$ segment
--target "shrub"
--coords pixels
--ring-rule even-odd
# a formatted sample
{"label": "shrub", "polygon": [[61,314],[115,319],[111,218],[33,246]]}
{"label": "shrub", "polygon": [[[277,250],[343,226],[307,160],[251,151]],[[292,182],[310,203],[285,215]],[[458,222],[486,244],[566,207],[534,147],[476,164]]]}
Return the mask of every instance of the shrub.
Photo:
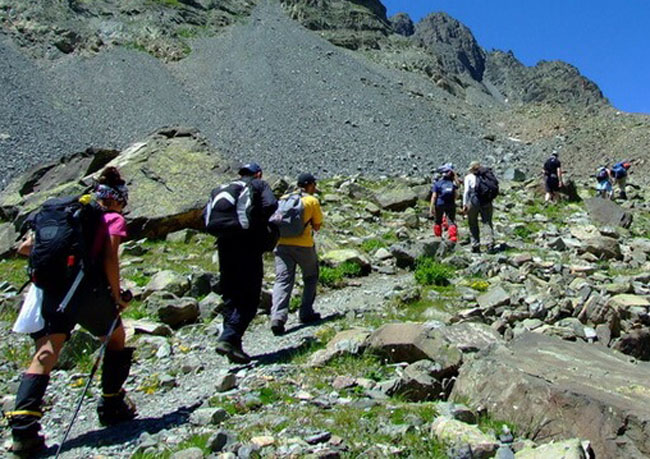
{"label": "shrub", "polygon": [[482,280],[474,280],[469,283],[469,287],[475,290],[482,292],[487,291],[487,288],[488,290],[490,284],[486,281]]}
{"label": "shrub", "polygon": [[358,277],[362,275],[362,267],[356,263],[348,261],[334,268],[326,266],[321,266],[319,274],[319,282],[323,285],[327,287],[337,288],[342,286],[344,277]]}
{"label": "shrub", "polygon": [[416,282],[422,285],[427,285],[446,286],[450,284],[450,279],[455,275],[455,270],[452,266],[445,264],[436,262],[435,260],[429,257],[422,257],[417,260],[416,265],[415,276]]}

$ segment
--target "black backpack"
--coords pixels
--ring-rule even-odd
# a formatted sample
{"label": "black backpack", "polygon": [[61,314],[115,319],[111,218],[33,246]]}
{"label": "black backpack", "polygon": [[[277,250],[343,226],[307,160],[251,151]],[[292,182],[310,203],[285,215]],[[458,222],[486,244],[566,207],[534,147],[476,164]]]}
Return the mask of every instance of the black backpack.
{"label": "black backpack", "polygon": [[482,167],[475,173],[476,177],[475,193],[480,204],[486,204],[493,201],[499,195],[499,183],[492,170],[492,169],[486,167]]}
{"label": "black backpack", "polygon": [[30,216],[26,222],[26,228],[33,230],[33,246],[29,255],[28,270],[32,282],[37,286],[45,290],[59,289],[69,285],[71,280],[77,276],[81,270],[88,272],[93,268],[93,262],[90,258],[90,250],[94,241],[101,217],[102,209],[95,203],[90,201],[89,197],[74,196],[61,198],[53,198],[44,202],[39,210]]}
{"label": "black backpack", "polygon": [[543,168],[546,175],[557,175],[557,170],[560,166],[559,161],[555,156],[551,156],[544,164]]}
{"label": "black backpack", "polygon": [[203,218],[206,230],[211,234],[216,236],[239,233],[251,228],[252,224],[253,214],[254,190],[250,180],[237,180],[212,190],[210,198],[203,211]]}

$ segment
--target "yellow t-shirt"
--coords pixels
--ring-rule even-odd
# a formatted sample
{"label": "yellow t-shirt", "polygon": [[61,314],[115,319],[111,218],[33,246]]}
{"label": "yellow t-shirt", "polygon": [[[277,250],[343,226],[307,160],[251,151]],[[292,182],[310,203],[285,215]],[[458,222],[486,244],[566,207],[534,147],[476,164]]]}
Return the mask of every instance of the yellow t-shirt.
{"label": "yellow t-shirt", "polygon": [[317,224],[322,224],[323,220],[323,216],[318,199],[311,195],[305,195],[301,197],[304,208],[303,221],[306,224],[305,229],[300,236],[290,237],[281,237],[278,241],[278,245],[283,245],[305,247],[310,247],[314,246],[312,223]]}

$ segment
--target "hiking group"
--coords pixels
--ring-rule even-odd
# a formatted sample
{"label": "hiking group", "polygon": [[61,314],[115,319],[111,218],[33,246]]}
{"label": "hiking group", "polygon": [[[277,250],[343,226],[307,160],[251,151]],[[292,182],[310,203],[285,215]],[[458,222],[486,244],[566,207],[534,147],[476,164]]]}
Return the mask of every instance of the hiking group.
{"label": "hiking group", "polygon": [[619,193],[618,198],[623,200],[627,199],[626,187],[628,172],[631,166],[631,162],[627,161],[622,161],[615,164],[610,168],[607,166],[603,166],[598,169],[596,176],[597,184],[596,188],[598,196],[607,199],[613,199],[614,195],[614,184],[618,187]]}
{"label": "hiking group", "polygon": [[[39,433],[43,398],[53,369],[64,344],[78,323],[104,342],[86,384],[87,389],[99,363],[103,362],[101,379],[102,393],[97,408],[100,423],[105,426],[133,419],[137,411],[123,388],[130,371],[133,348],[125,348],[125,332],[119,315],[128,305],[128,295],[120,290],[119,244],[127,235],[126,221],[122,213],[128,202],[128,190],[118,170],[108,166],[98,177],[92,193],[80,197],[48,199],[26,222],[27,233],[17,251],[27,257],[32,288],[43,297],[36,315],[25,302],[13,331],[29,333],[35,342],[35,353],[19,384],[13,411],[5,413],[12,429],[13,451],[19,455],[29,455],[44,446],[44,437]],[[263,253],[272,251],[275,257],[275,282],[273,287],[270,327],[275,336],[285,335],[297,267],[302,271],[303,290],[298,312],[301,324],[317,323],[322,317],[314,309],[319,273],[319,264],[314,238],[324,219],[317,193],[317,180],[311,173],[300,173],[295,188],[277,200],[257,163],[249,163],[239,169],[237,179],[213,189],[203,213],[205,229],[216,237],[220,276],[219,285],[224,304],[223,325],[215,350],[233,363],[248,364],[252,358],[242,349],[242,338],[258,310],[263,280]],[[430,214],[434,219],[433,234],[441,238],[445,229],[451,243],[458,243],[457,206],[459,188],[463,187],[461,213],[467,217],[472,252],[480,253],[480,221],[488,227],[488,252],[494,250],[493,202],[499,193],[499,183],[491,169],[475,161],[470,164],[462,184],[451,163],[440,166],[431,189]],[[544,164],[545,202],[554,201],[563,184],[563,176],[558,154],[554,152]],[[613,182],[618,185],[623,199],[629,162],[621,162],[598,174],[598,191],[611,198]],[[85,389],[70,423],[71,427],[84,395]]]}
{"label": "hiking group", "polygon": [[[467,216],[472,252],[479,253],[481,243],[480,236],[479,215],[481,220],[489,229],[488,251],[494,250],[495,239],[493,223],[493,201],[499,193],[499,183],[491,169],[483,166],[475,160],[470,165],[463,182],[462,213]],[[436,170],[438,175],[431,188],[431,198],[429,211],[434,220],[433,232],[436,237],[442,237],[443,229],[447,229],[448,239],[453,243],[458,242],[458,227],[456,221],[456,210],[457,192],[461,181],[457,178],[453,164],[447,163]]]}

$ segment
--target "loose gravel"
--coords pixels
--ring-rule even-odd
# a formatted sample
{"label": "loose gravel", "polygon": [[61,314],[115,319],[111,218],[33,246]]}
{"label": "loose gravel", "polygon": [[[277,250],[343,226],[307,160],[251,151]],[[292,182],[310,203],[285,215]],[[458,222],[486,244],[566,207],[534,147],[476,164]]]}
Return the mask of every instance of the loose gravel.
{"label": "loose gravel", "polygon": [[305,168],[323,176],[362,172],[369,175],[408,173],[426,173],[443,161],[468,162],[470,153],[486,153],[481,127],[464,116],[454,120],[452,102],[444,102],[450,96],[424,78],[375,65],[360,54],[337,48],[288,18],[276,0],[264,0],[245,21],[233,26],[214,38],[197,40],[189,57],[177,63],[166,64],[142,52],[117,48],[92,57],[69,56],[55,61],[35,61],[24,56],[6,37],[0,36],[0,104],[0,160],[5,165],[0,172],[0,189],[8,179],[30,166],[91,147],[123,148],[164,125],[181,124],[198,128],[231,159],[244,161],[255,159],[274,172],[291,175]]}

